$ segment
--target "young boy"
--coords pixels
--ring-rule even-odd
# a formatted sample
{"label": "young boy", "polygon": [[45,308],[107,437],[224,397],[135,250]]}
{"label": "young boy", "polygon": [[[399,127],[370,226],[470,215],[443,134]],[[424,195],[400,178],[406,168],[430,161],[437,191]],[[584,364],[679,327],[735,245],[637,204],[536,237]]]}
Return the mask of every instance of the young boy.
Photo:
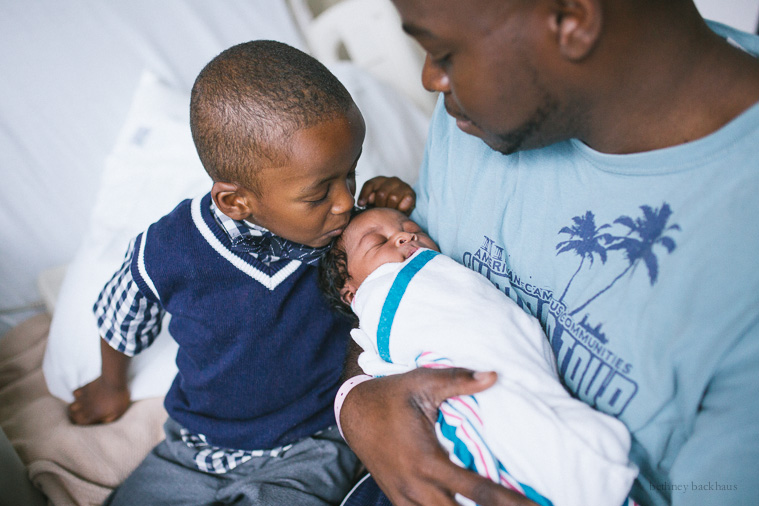
{"label": "young boy", "polygon": [[[107,500],[105,504],[197,504],[318,505],[337,504],[349,489],[360,464],[335,429],[332,403],[338,386],[350,325],[331,311],[318,292],[316,265],[331,240],[345,228],[354,204],[355,170],[365,133],[364,120],[348,92],[322,64],[294,48],[274,41],[255,41],[232,47],[214,58],[198,75],[191,94],[191,130],[200,159],[214,182],[210,194],[184,202],[135,238],[129,248],[123,265],[103,290],[94,307],[102,337],[102,376],[77,391],[69,412],[73,422],[83,424],[113,421],[125,411],[130,401],[126,375],[129,357],[149,346],[158,333],[164,313],[171,314],[170,331],[179,346],[176,378],[166,397],[166,438]],[[361,197],[403,203],[398,206],[408,212],[413,205],[414,192],[396,179],[378,179],[366,184]]]}
{"label": "young boy", "polygon": [[[456,463],[476,471],[542,505],[622,506],[638,471],[628,460],[631,439],[623,423],[570,396],[559,382],[552,350],[537,320],[525,312],[483,276],[438,253],[438,246],[409,218],[395,210],[375,208],[357,214],[319,266],[320,284],[334,305],[346,312],[349,306],[358,318],[360,327],[352,331],[352,337],[363,350],[358,363],[368,375],[379,376],[405,372],[415,367],[460,367],[498,372],[498,384],[478,395],[449,399],[441,405],[436,428],[439,440]],[[473,504],[462,497],[461,504]]]}

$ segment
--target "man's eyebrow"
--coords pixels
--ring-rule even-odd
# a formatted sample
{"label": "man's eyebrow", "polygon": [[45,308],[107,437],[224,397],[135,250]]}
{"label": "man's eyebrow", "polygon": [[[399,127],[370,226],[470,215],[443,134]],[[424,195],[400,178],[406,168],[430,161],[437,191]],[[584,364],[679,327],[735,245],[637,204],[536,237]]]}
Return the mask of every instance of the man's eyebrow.
{"label": "man's eyebrow", "polygon": [[426,29],[418,26],[412,23],[403,23],[402,26],[403,31],[410,36],[415,37],[434,37],[433,33]]}

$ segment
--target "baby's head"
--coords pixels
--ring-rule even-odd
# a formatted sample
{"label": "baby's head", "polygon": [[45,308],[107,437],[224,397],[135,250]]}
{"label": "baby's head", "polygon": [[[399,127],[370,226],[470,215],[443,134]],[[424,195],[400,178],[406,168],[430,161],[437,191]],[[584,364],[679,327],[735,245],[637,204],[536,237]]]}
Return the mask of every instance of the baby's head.
{"label": "baby's head", "polygon": [[342,235],[334,241],[332,246],[321,260],[319,268],[319,282],[332,307],[349,316],[353,316],[350,306],[358,288],[371,273],[382,265],[393,262],[404,262],[420,248],[426,248],[439,251],[438,246],[418,225],[401,212],[388,208],[374,208],[355,213]]}
{"label": "baby's head", "polygon": [[365,131],[363,118],[347,90],[329,70],[312,57],[283,43],[272,41],[251,41],[234,46],[224,51],[207,64],[197,77],[191,95],[190,120],[193,139],[201,161],[213,181],[212,196],[219,210],[233,219],[253,222],[284,238],[313,247],[325,246],[347,226],[354,200],[355,186],[355,167],[361,152]]}

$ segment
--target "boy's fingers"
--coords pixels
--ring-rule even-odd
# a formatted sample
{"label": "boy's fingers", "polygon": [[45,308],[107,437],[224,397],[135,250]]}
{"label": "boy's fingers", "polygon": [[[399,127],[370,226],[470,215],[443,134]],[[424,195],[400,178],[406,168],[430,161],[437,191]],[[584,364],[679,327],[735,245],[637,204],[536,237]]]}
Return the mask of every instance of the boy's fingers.
{"label": "boy's fingers", "polygon": [[380,188],[372,193],[371,197],[373,197],[373,204],[378,207],[386,207],[387,191],[381,188]]}
{"label": "boy's fingers", "polygon": [[383,187],[386,182],[388,178],[381,176],[377,176],[365,182],[359,194],[358,201],[361,206],[367,203],[373,203],[374,193]]}
{"label": "boy's fingers", "polygon": [[400,200],[399,196],[395,194],[391,193],[385,197],[385,207],[390,207],[397,208],[398,205]]}
{"label": "boy's fingers", "polygon": [[359,205],[366,205],[369,199],[372,195],[374,191],[373,185],[371,182],[367,182],[363,187],[360,192],[357,201]]}
{"label": "boy's fingers", "polygon": [[81,412],[81,406],[73,404],[69,406],[68,413],[69,418],[72,423],[77,424],[84,424],[83,420],[84,416]]}
{"label": "boy's fingers", "polygon": [[398,206],[398,210],[399,210],[407,214],[410,214],[414,207],[415,199],[413,196],[409,195],[404,197]]}

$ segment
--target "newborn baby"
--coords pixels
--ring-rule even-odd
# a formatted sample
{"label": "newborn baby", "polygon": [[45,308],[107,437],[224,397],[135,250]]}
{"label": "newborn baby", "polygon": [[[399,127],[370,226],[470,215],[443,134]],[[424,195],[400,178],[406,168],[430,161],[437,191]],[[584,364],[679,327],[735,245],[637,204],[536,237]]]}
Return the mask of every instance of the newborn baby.
{"label": "newborn baby", "polygon": [[[358,362],[366,374],[378,376],[405,372],[416,367],[463,367],[475,370],[493,370],[499,374],[496,385],[476,395],[448,399],[440,408],[436,427],[439,440],[453,461],[523,494],[536,503],[560,506],[603,506],[627,504],[627,497],[638,470],[628,459],[631,438],[623,423],[570,396],[560,383],[552,350],[539,323],[484,277],[439,253],[436,243],[405,215],[395,210],[375,208],[358,213],[320,263],[320,283],[335,307],[358,317],[358,326],[351,335],[363,350]],[[474,504],[466,498],[457,497],[461,504]]]}

